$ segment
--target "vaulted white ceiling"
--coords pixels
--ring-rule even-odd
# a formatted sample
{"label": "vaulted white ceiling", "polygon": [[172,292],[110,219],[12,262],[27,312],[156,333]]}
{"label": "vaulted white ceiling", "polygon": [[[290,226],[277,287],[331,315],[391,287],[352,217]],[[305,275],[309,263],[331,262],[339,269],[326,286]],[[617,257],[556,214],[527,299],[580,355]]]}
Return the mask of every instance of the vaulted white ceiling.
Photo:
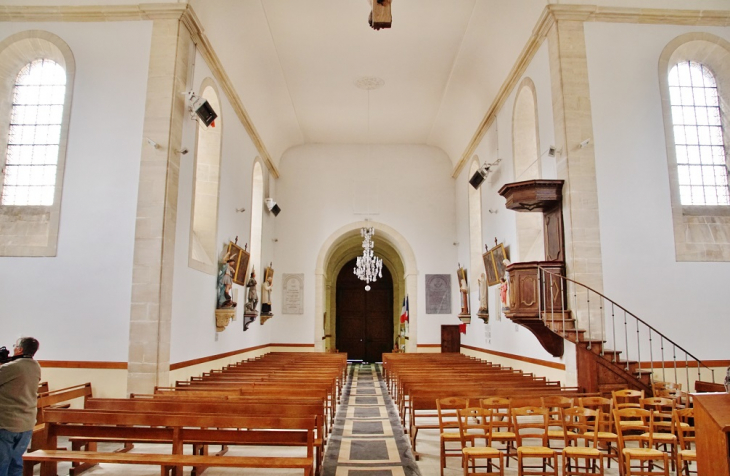
{"label": "vaulted white ceiling", "polygon": [[[545,6],[551,3],[596,4],[613,7],[728,9],[726,0],[392,0],[393,28],[374,31],[367,23],[371,0],[188,0],[194,9],[275,163],[288,148],[305,143],[379,143],[426,144],[442,148],[456,165],[527,41]],[[364,76],[384,79],[384,86],[369,93],[355,86],[355,80]]]}
{"label": "vaulted white ceiling", "polygon": [[[392,0],[393,28],[376,31],[370,28],[367,21],[370,8],[367,0],[191,0],[192,5],[275,163],[287,148],[304,143],[335,143],[428,144],[443,148],[455,162],[461,154],[528,38],[547,0]],[[370,92],[356,87],[355,81],[363,77],[379,77],[385,82],[383,86]]]}
{"label": "vaulted white ceiling", "polygon": [[[728,10],[728,0],[392,0],[393,28],[374,31],[367,23],[371,0],[151,0],[163,3],[190,3],[197,14],[212,45],[275,164],[288,148],[305,143],[339,143],[426,144],[441,148],[456,165],[527,42],[545,6],[554,3],[596,4],[608,7]],[[0,0],[3,5],[60,5],[137,4],[139,0]],[[369,93],[355,86],[356,79],[375,76],[384,80],[384,86]]]}

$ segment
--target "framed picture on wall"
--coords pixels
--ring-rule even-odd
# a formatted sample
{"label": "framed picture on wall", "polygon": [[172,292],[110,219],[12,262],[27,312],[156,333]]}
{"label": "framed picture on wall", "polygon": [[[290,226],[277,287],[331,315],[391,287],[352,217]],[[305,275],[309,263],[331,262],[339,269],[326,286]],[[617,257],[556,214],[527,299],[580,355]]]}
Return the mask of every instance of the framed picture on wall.
{"label": "framed picture on wall", "polygon": [[228,259],[233,259],[235,262],[234,269],[233,282],[244,287],[246,284],[246,273],[250,258],[250,254],[233,242],[229,242],[227,250]]}
{"label": "framed picture on wall", "polygon": [[505,273],[505,266],[503,262],[505,260],[506,256],[504,247],[502,243],[501,243],[496,246],[490,250],[494,264],[497,274],[497,279],[500,280],[504,277]]}
{"label": "framed picture on wall", "polygon": [[483,259],[484,263],[487,282],[488,286],[493,286],[499,284],[499,279],[497,275],[497,269],[494,264],[493,257],[491,251],[488,251],[483,254]]}

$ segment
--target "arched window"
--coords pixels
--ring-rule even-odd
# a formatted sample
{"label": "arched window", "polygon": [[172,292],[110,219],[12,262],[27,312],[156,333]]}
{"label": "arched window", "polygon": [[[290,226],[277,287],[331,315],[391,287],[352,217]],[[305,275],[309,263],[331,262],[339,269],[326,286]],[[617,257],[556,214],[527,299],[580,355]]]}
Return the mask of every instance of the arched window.
{"label": "arched window", "polygon": [[730,101],[730,41],[702,31],[682,34],[667,44],[659,59],[659,79],[665,130],[666,152],[676,260],[693,262],[712,261],[730,261],[730,244],[726,240],[730,233],[730,191],[728,187],[728,146],[730,142],[730,120],[726,108]]}
{"label": "arched window", "polygon": [[14,87],[6,157],[3,173],[2,205],[38,205],[49,206],[53,204],[61,128],[66,85],[66,75],[64,69],[57,63],[49,59],[38,59],[24,66],[17,75]]}
{"label": "arched window", "polygon": [[212,108],[219,113],[219,117],[208,127],[198,121],[195,164],[194,193],[193,197],[190,244],[190,252],[189,263],[192,268],[212,274],[217,273],[217,253],[218,209],[221,153],[222,123],[220,114],[221,110],[215,84],[211,79],[207,78],[202,82],[200,96],[208,101]]}
{"label": "arched window", "polygon": [[726,164],[726,151],[723,138],[722,117],[717,84],[713,73],[706,65],[692,61],[681,61],[671,69],[668,76],[680,197],[681,205],[730,205],[730,188],[728,188],[728,172]]}
{"label": "arched window", "polygon": [[251,255],[250,262],[257,272],[258,283],[263,279],[261,267],[262,243],[263,216],[264,198],[264,177],[262,168],[259,158],[254,162],[252,180],[251,223],[250,251]]}
{"label": "arched window", "polygon": [[[470,280],[471,289],[476,289],[477,280],[484,271],[484,267],[482,255],[484,251],[482,241],[481,188],[475,189],[471,186],[467,185],[468,192],[469,214],[470,257],[470,261],[471,273]],[[475,154],[469,173],[469,177],[473,176],[480,166],[479,159]]]}
{"label": "arched window", "polygon": [[75,69],[74,57],[68,45],[56,35],[42,30],[30,30],[14,34],[0,42],[0,164],[2,171],[0,178],[0,256],[56,256],[63,182]]}
{"label": "arched window", "polygon": [[[529,78],[525,78],[518,90],[515,101],[513,112],[513,153],[515,182],[523,181],[541,178],[536,95],[534,83]],[[517,253],[511,257],[519,261],[537,261],[545,259],[544,246],[543,217],[538,213],[517,213],[515,217],[517,232]]]}

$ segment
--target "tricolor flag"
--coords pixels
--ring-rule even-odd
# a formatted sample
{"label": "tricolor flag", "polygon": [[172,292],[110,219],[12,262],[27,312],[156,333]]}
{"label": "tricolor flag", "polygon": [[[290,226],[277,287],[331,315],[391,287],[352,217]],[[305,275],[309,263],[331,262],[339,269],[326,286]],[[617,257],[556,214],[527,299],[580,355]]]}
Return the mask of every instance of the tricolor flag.
{"label": "tricolor flag", "polygon": [[403,303],[402,312],[400,318],[400,322],[403,323],[409,322],[409,312],[408,297],[407,295],[404,299]]}

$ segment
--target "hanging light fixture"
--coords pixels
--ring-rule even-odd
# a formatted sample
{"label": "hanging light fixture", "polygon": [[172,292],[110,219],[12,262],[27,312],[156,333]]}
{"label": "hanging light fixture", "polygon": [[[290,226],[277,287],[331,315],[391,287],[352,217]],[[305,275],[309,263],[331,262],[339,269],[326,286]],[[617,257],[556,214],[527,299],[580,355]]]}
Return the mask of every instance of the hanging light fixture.
{"label": "hanging light fixture", "polygon": [[361,230],[363,252],[362,256],[357,257],[356,266],[353,273],[361,280],[366,282],[365,290],[368,291],[371,289],[369,283],[376,281],[378,277],[382,277],[382,259],[375,256],[373,250],[374,244],[372,240],[374,233],[374,227],[367,228],[363,227]]}

